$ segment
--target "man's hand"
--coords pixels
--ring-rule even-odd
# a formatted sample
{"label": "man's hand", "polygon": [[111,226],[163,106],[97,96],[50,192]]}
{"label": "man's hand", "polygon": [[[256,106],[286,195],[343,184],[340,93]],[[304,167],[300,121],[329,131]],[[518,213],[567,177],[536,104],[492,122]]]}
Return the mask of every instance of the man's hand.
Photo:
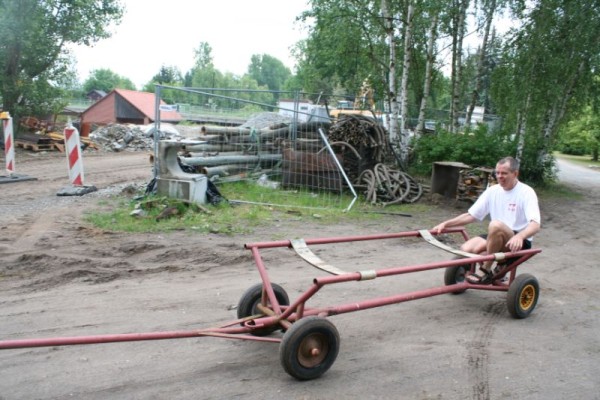
{"label": "man's hand", "polygon": [[436,232],[438,235],[444,230],[446,226],[446,222],[443,222],[439,224],[432,228],[432,230]]}
{"label": "man's hand", "polygon": [[521,250],[523,246],[523,239],[521,239],[518,235],[514,235],[506,244],[506,246],[511,252],[515,252]]}

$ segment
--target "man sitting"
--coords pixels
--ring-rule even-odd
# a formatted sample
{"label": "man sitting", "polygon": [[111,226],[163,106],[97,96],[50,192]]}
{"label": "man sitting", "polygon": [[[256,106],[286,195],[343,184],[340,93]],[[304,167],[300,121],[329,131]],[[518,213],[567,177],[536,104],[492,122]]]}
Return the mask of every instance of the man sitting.
{"label": "man sitting", "polygon": [[[471,253],[480,254],[493,254],[499,252],[512,252],[531,248],[532,237],[541,229],[541,219],[537,196],[532,188],[518,180],[519,168],[519,162],[511,157],[506,157],[499,160],[495,169],[495,173],[498,184],[488,187],[466,213],[440,223],[433,228],[438,234],[445,228],[466,225],[476,221],[482,221],[489,213],[491,221],[488,226],[487,234],[471,238],[461,246],[461,250]],[[487,261],[473,274],[467,276],[467,280],[472,283],[490,283],[493,273],[491,269],[493,261]]]}

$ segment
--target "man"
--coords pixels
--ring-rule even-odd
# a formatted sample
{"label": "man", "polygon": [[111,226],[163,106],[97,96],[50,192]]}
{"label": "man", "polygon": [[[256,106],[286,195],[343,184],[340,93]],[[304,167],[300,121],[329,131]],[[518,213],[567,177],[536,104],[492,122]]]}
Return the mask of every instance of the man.
{"label": "man", "polygon": [[[461,250],[471,253],[479,254],[483,253],[490,254],[501,252],[512,252],[531,248],[532,237],[541,229],[541,220],[537,196],[532,188],[518,180],[519,162],[511,157],[505,157],[498,161],[495,170],[496,179],[499,184],[488,187],[466,213],[443,222],[433,228],[438,234],[445,228],[466,225],[476,221],[482,221],[489,213],[490,219],[487,235],[483,235],[469,239],[461,246]],[[493,274],[491,268],[494,261],[487,261],[474,274],[467,276],[467,280],[472,283],[490,283]]]}

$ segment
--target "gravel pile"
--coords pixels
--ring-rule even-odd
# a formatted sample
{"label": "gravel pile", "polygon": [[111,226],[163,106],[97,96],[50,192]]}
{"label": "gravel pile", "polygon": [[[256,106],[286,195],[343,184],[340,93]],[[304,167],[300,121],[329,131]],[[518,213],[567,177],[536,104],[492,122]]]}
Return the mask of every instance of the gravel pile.
{"label": "gravel pile", "polygon": [[291,123],[291,119],[289,117],[281,115],[277,113],[271,112],[265,112],[252,115],[244,124],[240,125],[240,128],[250,128],[261,129],[281,125],[287,125]]}

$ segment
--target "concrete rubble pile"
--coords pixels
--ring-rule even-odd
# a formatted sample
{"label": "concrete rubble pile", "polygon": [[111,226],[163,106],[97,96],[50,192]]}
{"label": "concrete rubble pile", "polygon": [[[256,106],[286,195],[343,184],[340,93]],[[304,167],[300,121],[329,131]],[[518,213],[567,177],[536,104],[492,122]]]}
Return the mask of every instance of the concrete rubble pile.
{"label": "concrete rubble pile", "polygon": [[[130,124],[125,125],[119,124],[111,124],[99,128],[92,132],[89,136],[96,146],[104,150],[117,152],[124,151],[148,151],[153,149],[153,139],[154,125],[141,126]],[[168,127],[161,128],[161,139],[178,139],[180,136],[177,131]]]}

